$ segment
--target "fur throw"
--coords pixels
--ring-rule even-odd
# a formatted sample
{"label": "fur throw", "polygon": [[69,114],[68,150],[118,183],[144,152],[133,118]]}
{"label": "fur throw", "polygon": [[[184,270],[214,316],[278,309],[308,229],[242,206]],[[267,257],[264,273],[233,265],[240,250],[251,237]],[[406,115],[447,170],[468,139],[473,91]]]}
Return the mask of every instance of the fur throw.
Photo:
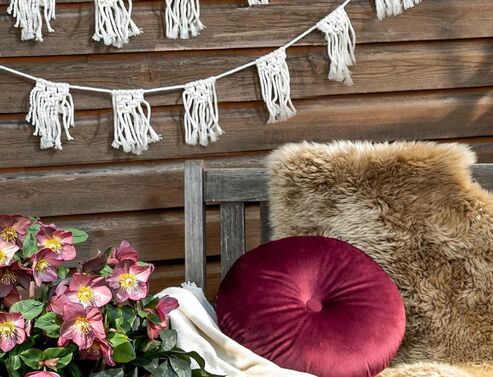
{"label": "fur throw", "polygon": [[[493,363],[493,196],[472,181],[470,167],[475,161],[475,155],[465,146],[457,144],[414,143],[406,142],[375,144],[360,142],[336,142],[328,145],[304,143],[287,145],[272,153],[267,162],[270,176],[271,223],[275,239],[293,235],[320,235],[342,239],[362,249],[377,261],[396,282],[405,300],[408,323],[404,340],[395,362],[416,362],[427,361],[459,363]],[[403,371],[399,376],[411,375]]]}

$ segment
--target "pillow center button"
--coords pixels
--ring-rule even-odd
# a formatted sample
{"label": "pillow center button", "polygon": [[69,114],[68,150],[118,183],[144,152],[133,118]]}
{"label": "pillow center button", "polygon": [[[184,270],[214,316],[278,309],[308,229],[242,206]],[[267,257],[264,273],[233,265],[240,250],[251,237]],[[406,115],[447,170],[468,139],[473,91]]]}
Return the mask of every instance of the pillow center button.
{"label": "pillow center button", "polygon": [[306,302],[306,305],[307,309],[313,312],[320,312],[322,309],[322,304],[319,300],[312,298]]}

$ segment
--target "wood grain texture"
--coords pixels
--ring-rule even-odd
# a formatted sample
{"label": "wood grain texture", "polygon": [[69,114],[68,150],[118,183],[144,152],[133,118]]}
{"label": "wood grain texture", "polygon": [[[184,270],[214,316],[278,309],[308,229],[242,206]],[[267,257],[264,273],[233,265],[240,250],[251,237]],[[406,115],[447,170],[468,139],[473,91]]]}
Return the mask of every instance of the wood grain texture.
{"label": "wood grain texture", "polygon": [[265,171],[253,168],[228,168],[226,169],[216,169],[206,170],[204,177],[204,201],[209,204],[219,203],[244,202],[255,202],[267,200],[267,175]]}
{"label": "wood grain texture", "polygon": [[[331,95],[394,92],[405,91],[480,87],[493,86],[493,70],[490,63],[493,59],[493,44],[491,40],[421,42],[363,45],[357,52],[358,63],[353,70],[354,86],[347,86],[327,79],[329,67],[325,47],[301,47],[288,50],[288,61],[291,77],[292,98],[299,99]],[[247,51],[226,50],[228,51],[192,52],[175,55],[155,53],[82,57],[58,57],[54,60],[45,58],[27,59],[11,62],[9,66],[46,79],[106,88],[145,88],[181,84],[221,73],[226,70],[248,62],[269,51],[265,50]],[[253,67],[217,82],[218,101],[223,102],[261,101],[257,71]],[[26,112],[27,101],[32,82],[3,72],[0,84],[0,113]],[[111,95],[72,91],[77,110],[111,108]],[[181,103],[181,91],[170,93],[149,95],[147,99],[154,106],[175,105]]]}
{"label": "wood grain texture", "polygon": [[199,160],[187,161],[184,168],[184,183],[185,195],[184,199],[185,223],[185,274],[186,280],[195,283],[205,291],[206,287],[206,217],[203,192],[204,192],[203,181],[203,161]]}
{"label": "wood grain texture", "polygon": [[[61,50],[66,55],[159,51],[170,51],[269,47],[282,45],[315,23],[340,4],[341,0],[307,1],[292,1],[275,1],[267,7],[256,7],[252,9],[239,6],[241,2],[215,5],[204,3],[202,7],[202,20],[207,26],[199,38],[187,40],[170,40],[164,37],[163,15],[164,11],[164,1],[138,1],[134,3],[133,18],[138,26],[144,29],[144,34],[131,39],[131,43],[120,49],[105,46],[92,40],[94,29],[93,6],[91,2],[66,5],[57,3],[57,18],[52,24],[56,32],[50,34],[44,31],[45,39],[44,43],[20,42],[20,31],[13,27],[14,20],[5,14],[6,6],[0,7],[1,56],[34,56],[59,55]],[[477,0],[465,2],[461,0],[438,0],[428,1],[396,18],[389,18],[382,22],[378,21],[368,0],[355,0],[347,9],[358,35],[358,42],[363,43],[492,37],[493,29],[490,16],[493,11],[493,4],[488,0]],[[323,43],[319,32],[314,34],[300,43],[307,45]]]}
{"label": "wood grain texture", "polygon": [[78,113],[76,128],[72,130],[74,141],[64,143],[64,151],[39,151],[39,139],[31,135],[32,129],[22,120],[13,116],[0,117],[0,168],[99,163],[104,162],[147,160],[165,160],[173,158],[189,158],[221,156],[226,153],[242,153],[253,151],[269,150],[289,141],[308,140],[323,142],[338,139],[369,139],[373,140],[422,139],[445,140],[451,138],[469,138],[493,135],[493,89],[488,88],[424,92],[392,93],[381,95],[332,96],[311,100],[295,101],[299,114],[287,122],[281,124],[265,125],[267,115],[263,103],[239,104],[232,106],[223,106],[220,111],[220,123],[225,133],[218,141],[206,148],[185,145],[183,139],[181,110],[155,109],[152,120],[154,128],[165,137],[161,142],[151,145],[149,151],[138,157],[111,148],[112,128],[112,113],[108,111],[91,114]]}
{"label": "wood grain texture", "polygon": [[236,202],[232,203],[221,203],[220,208],[221,245],[221,276],[224,277],[231,267],[245,252],[245,204],[242,202]]}

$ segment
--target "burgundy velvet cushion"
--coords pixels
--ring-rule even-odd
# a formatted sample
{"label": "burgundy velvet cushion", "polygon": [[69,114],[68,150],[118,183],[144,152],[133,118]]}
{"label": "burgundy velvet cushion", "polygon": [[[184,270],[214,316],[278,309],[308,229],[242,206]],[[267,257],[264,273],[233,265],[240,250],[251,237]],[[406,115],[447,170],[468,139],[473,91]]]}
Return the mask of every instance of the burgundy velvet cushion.
{"label": "burgundy velvet cushion", "polygon": [[217,298],[217,311],[219,324],[224,333],[258,354],[286,368],[307,372],[323,377],[352,377],[375,376],[387,366],[397,351],[405,331],[405,313],[402,299],[396,286],[389,276],[368,256],[356,248],[342,241],[320,237],[290,237],[263,245],[247,253],[237,261],[228,273],[220,286]]}

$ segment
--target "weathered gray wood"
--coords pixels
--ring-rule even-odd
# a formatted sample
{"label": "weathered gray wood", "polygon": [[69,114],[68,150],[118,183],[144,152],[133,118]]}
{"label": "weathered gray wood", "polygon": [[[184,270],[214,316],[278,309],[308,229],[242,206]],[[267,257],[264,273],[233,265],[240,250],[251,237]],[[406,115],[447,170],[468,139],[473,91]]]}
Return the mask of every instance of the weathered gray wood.
{"label": "weathered gray wood", "polygon": [[206,244],[205,209],[203,197],[203,161],[189,161],[185,163],[184,179],[185,191],[185,280],[194,282],[205,291],[206,289]]}
{"label": "weathered gray wood", "polygon": [[271,234],[271,229],[269,217],[269,203],[266,201],[260,203],[260,207],[261,235],[261,240],[262,244],[267,242],[270,240]]}
{"label": "weathered gray wood", "polygon": [[488,190],[493,191],[493,164],[475,164],[473,167],[473,174],[474,178],[484,189]]}
{"label": "weathered gray wood", "polygon": [[221,272],[223,278],[234,263],[245,251],[245,208],[243,202],[237,202],[235,203],[222,203],[220,207],[221,217]]}
{"label": "weathered gray wood", "polygon": [[267,173],[264,169],[246,168],[213,169],[205,171],[205,183],[204,198],[205,202],[210,204],[214,203],[235,202],[255,202],[267,200]]}

